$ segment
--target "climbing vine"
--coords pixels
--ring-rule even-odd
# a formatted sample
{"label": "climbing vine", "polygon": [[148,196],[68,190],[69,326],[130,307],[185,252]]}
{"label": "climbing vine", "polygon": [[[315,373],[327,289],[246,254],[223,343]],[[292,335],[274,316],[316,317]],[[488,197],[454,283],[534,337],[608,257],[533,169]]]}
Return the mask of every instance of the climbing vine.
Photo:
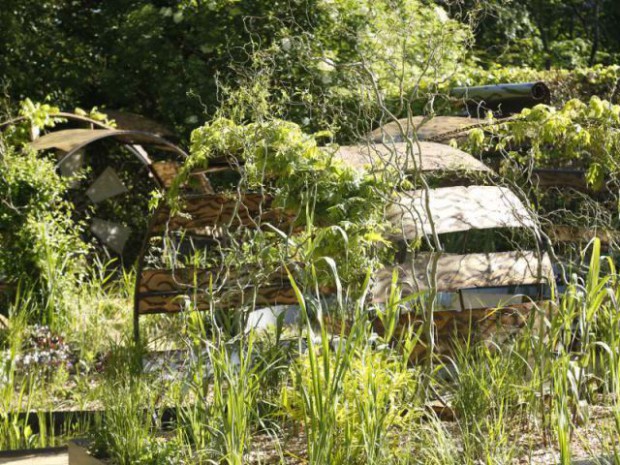
{"label": "climbing vine", "polygon": [[[170,190],[169,201],[178,208],[180,187],[186,182],[191,172],[197,168],[206,168],[214,158],[225,157],[234,159],[241,166],[242,178],[238,186],[241,191],[259,191],[273,198],[273,207],[283,209],[294,217],[292,226],[299,233],[287,237],[290,254],[286,259],[306,263],[316,263],[319,268],[325,268],[325,256],[335,263],[340,279],[351,280],[361,275],[378,263],[379,255],[389,253],[389,246],[383,235],[389,228],[384,219],[384,208],[395,186],[387,182],[386,177],[350,168],[334,158],[335,148],[318,147],[315,136],[305,134],[297,124],[280,120],[242,125],[225,118],[218,118],[193,132],[191,139],[191,154]],[[273,235],[275,248],[283,236]],[[264,239],[265,233],[257,232]]]}
{"label": "climbing vine", "polygon": [[511,160],[516,160],[522,164],[535,163],[538,167],[561,168],[571,168],[585,171],[586,181],[593,190],[600,190],[609,178],[617,179],[620,174],[620,166],[618,156],[620,152],[620,106],[593,96],[587,103],[577,99],[570,100],[560,109],[545,105],[539,105],[531,109],[524,109],[520,115],[511,120],[486,129],[486,133],[481,129],[474,130],[469,137],[470,148],[478,152],[482,150],[507,151]]}

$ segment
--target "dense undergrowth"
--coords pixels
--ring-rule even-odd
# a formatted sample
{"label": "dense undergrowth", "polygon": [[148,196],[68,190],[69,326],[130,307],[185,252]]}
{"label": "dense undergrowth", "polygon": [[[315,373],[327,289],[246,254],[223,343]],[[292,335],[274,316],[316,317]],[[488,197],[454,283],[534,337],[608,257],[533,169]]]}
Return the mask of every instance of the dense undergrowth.
{"label": "dense undergrowth", "polygon": [[[301,323],[302,337],[282,346],[278,332],[240,334],[234,337],[210,330],[214,322],[188,313],[184,332],[167,331],[168,343],[189,349],[180,366],[162,366],[150,372],[142,369],[143,348],[127,342],[128,305],[117,305],[113,323],[120,326],[118,338],[97,336],[96,329],[76,328],[65,343],[73,350],[90,346],[73,339],[80,332],[105,343],[97,348],[109,353],[100,365],[88,360],[89,352],[76,352],[68,358],[58,357],[53,371],[42,347],[26,371],[22,365],[27,340],[32,337],[20,314],[13,314],[2,365],[2,409],[0,427],[3,449],[41,446],[59,443],[68,435],[94,435],[94,449],[118,463],[265,463],[425,463],[514,463],[545,447],[558,452],[562,463],[570,464],[571,450],[620,458],[617,442],[620,408],[618,398],[620,359],[618,284],[614,267],[608,275],[600,272],[604,261],[597,241],[591,245],[588,277],[571,283],[555,305],[536,307],[523,331],[508,345],[458,343],[451,357],[436,360],[435,371],[429,375],[410,363],[409,355],[420,340],[414,331],[390,340],[373,334],[361,301],[343,301],[358,317],[345,334],[329,333],[324,323]],[[73,426],[65,431],[46,431],[44,417],[36,434],[13,412],[57,410],[62,405],[73,408],[103,407],[106,413],[89,425]],[[456,418],[443,422],[425,405],[431,397],[449,402]],[[386,326],[407,307],[396,293],[382,315]],[[171,424],[161,424],[163,407],[176,406]],[[430,393],[420,388],[424,376],[430,376]],[[596,435],[580,436],[590,425],[596,425]],[[100,312],[89,316],[109,329]],[[112,305],[110,298],[100,297],[102,304]],[[169,321],[163,328],[173,329]]]}
{"label": "dense undergrowth", "polygon": [[[327,270],[340,284],[337,297],[327,302],[310,293],[311,279],[298,294],[302,320],[292,332],[277,326],[266,332],[227,331],[215,314],[186,312],[176,317],[149,318],[142,330],[142,346],[130,342],[133,275],[102,264],[92,264],[88,275],[79,275],[80,286],[65,287],[49,332],[29,324],[40,319],[44,303],[36,289],[21,287],[8,307],[9,329],[1,330],[3,347],[0,428],[3,450],[61,444],[69,437],[91,436],[93,452],[119,464],[198,463],[313,463],[438,464],[511,463],[559,460],[567,465],[575,454],[607,455],[618,463],[620,363],[619,286],[614,260],[602,254],[599,241],[593,241],[580,255],[585,274],[572,276],[564,292],[547,302],[535,304],[525,327],[509,342],[457,340],[450,355],[434,355],[432,367],[410,363],[425,339],[417,326],[404,331],[396,323],[412,302],[394,286],[388,303],[371,314],[365,301],[367,281],[340,279],[343,255],[330,252],[334,266]],[[289,143],[277,145],[282,132],[297,134],[295,147],[303,146],[304,187],[315,189],[353,174],[335,168],[324,170],[331,152],[318,152],[315,143],[289,124],[238,126],[224,120],[196,131],[196,147],[218,147],[223,125],[228,136],[220,145],[226,150],[237,145],[240,159],[248,162],[248,181],[298,205],[308,201],[302,188],[289,193],[284,186],[264,181],[284,172],[299,151],[288,152]],[[101,410],[91,420],[50,427],[47,420],[52,409]],[[179,359],[151,363],[146,352],[150,348],[185,350]],[[205,167],[216,152],[197,151],[187,168]],[[312,221],[301,218],[305,227],[320,227],[322,215],[332,220],[329,201]],[[259,146],[280,154],[269,163],[246,148]],[[537,138],[542,125],[529,123],[527,111],[523,117],[523,133]],[[359,193],[363,184],[351,182],[333,205]],[[579,112],[571,115],[599,122],[587,107],[573,103]],[[428,407],[433,401],[454,417],[448,421]],[[379,319],[387,332],[376,334],[372,321]],[[543,107],[535,110],[552,119],[554,112]],[[163,410],[170,407],[173,415],[164,422]],[[372,274],[372,263],[365,262],[365,273]],[[243,311],[233,313],[231,318],[243,318]],[[51,261],[49,269],[62,273]],[[32,159],[35,166],[47,160]],[[339,316],[349,317],[338,325]],[[372,209],[359,215],[373,215]]]}
{"label": "dense undergrowth", "polygon": [[[223,118],[195,131],[193,155],[177,183],[194,168],[207,168],[211,159],[236,147],[235,156],[247,165],[244,189],[267,189],[281,205],[312,214],[300,218],[299,225],[317,232],[335,222],[357,219],[356,225],[340,224],[338,233],[349,246],[324,250],[302,241],[294,249],[315,252],[315,257],[301,255],[309,269],[327,264],[324,272],[339,284],[337,298],[325,302],[307,290],[322,283],[316,273],[309,273],[298,296],[303,318],[293,334],[278,327],[265,333],[227,331],[215,314],[184,313],[178,317],[150,318],[142,331],[143,346],[130,342],[133,274],[99,262],[85,269],[79,253],[72,256],[79,271],[69,276],[54,257],[66,255],[61,238],[55,241],[60,248],[23,269],[42,269],[41,274],[25,274],[8,309],[9,329],[2,330],[1,448],[10,449],[60,444],[69,437],[91,436],[93,451],[119,464],[192,463],[410,463],[430,464],[517,463],[542,453],[541,463],[556,455],[566,465],[576,453],[620,457],[615,439],[620,433],[619,375],[620,371],[619,288],[614,260],[602,254],[596,240],[580,253],[584,274],[572,276],[564,292],[548,302],[535,304],[525,327],[511,342],[473,342],[466,339],[456,343],[449,357],[434,355],[432,366],[410,363],[425,339],[417,326],[401,333],[396,321],[412,304],[395,286],[388,303],[371,318],[365,296],[373,266],[354,245],[368,235],[383,243],[376,221],[390,192],[382,179],[364,178],[331,162],[331,150],[319,150],[314,139],[302,133],[296,125],[282,122],[239,125]],[[612,150],[602,149],[600,140],[612,144],[618,109],[594,99],[588,104],[572,102],[560,111],[540,106],[485,134],[474,132],[470,140],[485,154],[493,144],[527,143],[529,153],[507,151],[510,163],[547,162],[553,156],[586,168],[602,162],[610,166]],[[27,175],[7,177],[8,192],[35,179],[61,199],[65,181],[52,173],[48,159],[6,150],[4,160],[29,160],[4,166],[7,174],[21,168]],[[46,415],[55,409],[102,410],[89,421],[50,428]],[[182,359],[143,370],[147,348],[186,349]],[[34,206],[10,211],[25,212],[63,211],[48,197],[34,197]],[[49,282],[45,272],[74,282],[60,288],[62,299],[40,284]],[[454,419],[446,422],[427,406],[430,401],[445,403]],[[357,217],[342,214],[348,200],[360,203]],[[575,123],[593,134],[573,141]],[[256,260],[254,249],[242,249],[237,259]],[[258,236],[253,241],[263,252],[274,245]],[[373,332],[373,318],[389,329],[382,336]],[[29,224],[13,218],[11,235]],[[53,230],[61,237],[75,237],[76,229]],[[268,252],[275,265],[291,258]],[[30,323],[45,321],[53,327],[50,333]],[[163,421],[162,410],[172,406],[172,420]],[[352,253],[360,255],[354,266],[345,260]],[[593,426],[597,435],[581,436]],[[230,318],[244,318],[245,308]],[[557,153],[545,149],[551,142]]]}

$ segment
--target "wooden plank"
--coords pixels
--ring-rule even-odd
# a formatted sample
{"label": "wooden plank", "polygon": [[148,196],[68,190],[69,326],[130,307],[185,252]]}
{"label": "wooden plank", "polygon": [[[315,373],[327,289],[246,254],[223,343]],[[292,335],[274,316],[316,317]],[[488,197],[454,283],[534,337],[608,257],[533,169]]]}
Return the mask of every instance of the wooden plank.
{"label": "wooden plank", "polygon": [[428,214],[430,209],[436,234],[440,234],[478,229],[530,227],[534,228],[535,224],[529,212],[513,192],[506,188],[493,186],[456,186],[426,191],[422,190],[407,192],[399,195],[397,200],[387,208],[386,213],[388,219],[394,227],[401,231],[397,236],[401,238],[414,239],[433,232]]}
{"label": "wooden plank", "polygon": [[36,451],[38,450],[25,451],[20,455],[11,456],[11,455],[4,456],[0,455],[0,465],[68,465],[68,453],[66,448],[60,448],[60,450],[54,451]]}
{"label": "wooden plank", "polygon": [[166,313],[183,311],[190,303],[194,309],[203,311],[213,308],[223,308],[238,307],[256,302],[257,305],[297,304],[297,299],[284,270],[275,272],[262,278],[261,283],[256,274],[248,270],[243,271],[226,269],[216,270],[186,268],[171,270],[144,270],[140,277],[137,296],[139,313]]}
{"label": "wooden plank", "polygon": [[289,284],[284,283],[273,285],[249,286],[235,288],[229,287],[210,294],[207,289],[198,289],[193,292],[189,291],[158,294],[138,294],[138,313],[143,314],[166,313],[176,313],[190,308],[194,310],[207,311],[213,308],[221,309],[234,308],[238,309],[244,306],[251,306],[262,307],[276,305],[287,305],[298,304],[296,294]]}
{"label": "wooden plank", "polygon": [[[165,269],[150,269],[142,271],[138,288],[139,293],[164,293],[177,291],[182,292],[193,289],[207,289],[211,286],[217,288],[228,282],[228,286],[243,287],[256,284],[258,280],[259,270],[235,270],[227,268],[214,269],[178,268],[173,270]],[[272,284],[277,283],[288,283],[288,278],[285,270],[280,270],[263,277],[263,280]]]}
{"label": "wooden plank", "polygon": [[89,453],[88,448],[90,445],[90,441],[86,440],[71,440],[68,444],[68,449],[69,465],[105,465],[105,461],[97,459]]}
{"label": "wooden plank", "polygon": [[[542,321],[536,306],[545,308],[547,304],[542,301],[537,304],[529,303],[517,304],[498,309],[494,308],[488,308],[469,310],[460,312],[452,311],[437,311],[433,313],[435,343],[434,354],[441,356],[449,356],[454,354],[455,341],[466,341],[471,345],[481,342],[488,342],[493,341],[501,345],[509,341],[527,324],[531,321],[536,328]],[[400,313],[396,323],[395,338],[403,334],[421,333],[423,321],[422,315],[411,312]],[[413,363],[421,362],[426,356],[427,345],[422,338],[413,349],[410,359]],[[338,334],[343,331],[343,321],[337,317],[326,315],[325,320],[327,325],[331,332]],[[385,328],[379,318],[373,318],[372,323],[375,332],[381,335],[385,335]],[[349,333],[352,321],[344,321],[344,332]]]}
{"label": "wooden plank", "polygon": [[151,165],[153,170],[158,177],[161,181],[163,186],[167,189],[170,187],[174,179],[179,173],[180,164],[175,161],[159,161],[155,162]]}
{"label": "wooden plank", "polygon": [[[407,118],[399,119],[398,123],[393,121],[382,126],[374,130],[369,134],[368,139],[374,142],[404,142],[403,132],[410,138],[415,133],[419,141],[427,141],[431,140],[444,141],[457,137],[465,137],[468,133],[467,128],[474,127],[485,123],[485,120],[474,118],[451,116],[439,116],[432,118],[421,116],[415,116],[410,120]],[[402,132],[399,125],[403,128]]]}
{"label": "wooden plank", "polygon": [[272,199],[261,195],[244,193],[239,197],[234,197],[228,194],[209,194],[187,197],[183,201],[180,213],[170,217],[170,209],[166,206],[162,206],[156,214],[153,232],[160,233],[166,230],[177,230],[181,229],[192,230],[197,233],[203,228],[211,228],[218,226],[236,227],[240,226],[251,227],[260,227],[262,223],[267,222],[277,226],[285,225],[291,217],[279,209],[271,209]]}
{"label": "wooden plank", "polygon": [[373,172],[387,169],[393,169],[403,172],[428,171],[468,171],[491,172],[489,168],[477,159],[465,152],[444,144],[429,142],[421,142],[417,144],[396,143],[380,144],[372,144],[340,147],[334,154],[334,158],[355,169],[368,169]]}
{"label": "wooden plank", "polygon": [[512,251],[488,254],[471,254],[463,255],[443,254],[438,257],[428,253],[420,254],[408,263],[392,267],[386,267],[378,272],[372,294],[375,302],[385,301],[389,296],[393,273],[395,269],[398,276],[398,283],[402,288],[403,295],[426,291],[430,288],[429,271],[431,270],[432,260],[436,260],[436,290],[442,292],[457,291],[463,289],[535,284],[540,283],[551,283],[553,276],[552,266],[548,255],[544,254],[540,259],[535,252]]}

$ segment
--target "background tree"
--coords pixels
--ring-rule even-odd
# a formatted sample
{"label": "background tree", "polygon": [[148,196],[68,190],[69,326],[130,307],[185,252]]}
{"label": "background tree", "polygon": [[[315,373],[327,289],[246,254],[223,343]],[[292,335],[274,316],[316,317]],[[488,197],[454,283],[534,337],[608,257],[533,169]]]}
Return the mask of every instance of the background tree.
{"label": "background tree", "polygon": [[614,0],[526,0],[522,1],[506,0],[466,0],[462,8],[456,11],[477,17],[475,32],[477,54],[485,65],[497,63],[505,65],[531,66],[539,68],[589,66],[597,64],[611,64],[617,62],[620,42],[620,34],[615,26],[620,18],[620,5]]}
{"label": "background tree", "polygon": [[41,101],[47,98],[64,107],[101,105],[141,113],[172,125],[185,133],[213,113],[220,103],[219,88],[235,89],[248,80],[248,75],[261,76],[273,85],[273,95],[282,105],[283,115],[313,128],[333,124],[333,113],[320,115],[328,100],[342,111],[358,104],[357,85],[360,64],[367,62],[386,93],[396,93],[405,78],[412,87],[422,69],[432,67],[440,76],[458,64],[466,48],[463,43],[468,35],[468,27],[449,18],[444,10],[433,4],[415,0],[354,1],[350,0],[256,0],[239,2],[235,0],[185,0],[180,2],[168,0],[109,0],[103,3],[84,0],[8,0],[0,13],[0,23],[3,33],[0,43],[0,78],[8,98],[15,103],[26,97]]}

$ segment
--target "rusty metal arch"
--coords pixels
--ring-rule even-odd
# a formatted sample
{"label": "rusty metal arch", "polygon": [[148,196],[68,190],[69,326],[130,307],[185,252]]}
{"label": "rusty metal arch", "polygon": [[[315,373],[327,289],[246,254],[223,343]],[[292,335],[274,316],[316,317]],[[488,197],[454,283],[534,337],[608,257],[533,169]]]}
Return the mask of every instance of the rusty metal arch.
{"label": "rusty metal arch", "polygon": [[106,139],[112,139],[128,147],[138,160],[148,168],[160,188],[165,189],[166,183],[157,170],[153,168],[153,162],[141,145],[154,146],[173,153],[183,161],[188,157],[187,153],[176,145],[159,136],[141,131],[108,129],[68,129],[49,133],[36,139],[29,145],[36,150],[43,150],[53,148],[61,150],[65,153],[57,163],[58,168],[76,153],[91,144]]}
{"label": "rusty metal arch", "polygon": [[[178,146],[159,136],[142,131],[113,129],[103,124],[104,129],[70,129],[50,132],[34,140],[30,145],[35,150],[59,149],[63,154],[56,165],[58,169],[66,160],[70,159],[73,155],[91,144],[104,140],[113,140],[127,147],[130,151],[147,169],[159,190],[166,191],[169,181],[158,168],[158,164],[153,162],[142,146],[153,146],[174,154],[177,161],[167,162],[179,166],[188,157],[187,153]],[[143,254],[142,248],[137,258],[140,269],[142,266]],[[148,235],[151,230],[144,231]]]}
{"label": "rusty metal arch", "polygon": [[[49,137],[53,138],[57,138],[59,134],[69,134],[64,131],[97,131],[101,130],[114,131],[128,131],[134,133],[138,132],[144,134],[145,138],[142,143],[144,145],[156,145],[165,146],[169,150],[177,153],[184,160],[188,156],[181,148],[174,144],[157,135],[143,131],[129,130],[120,130],[102,122],[89,117],[67,112],[59,112],[50,116],[66,119],[75,122],[86,123],[99,129],[73,129],[52,131],[42,136],[36,138],[31,144],[35,150],[40,150],[53,147],[39,147],[42,143],[49,140]],[[147,153],[140,144],[131,144],[123,143],[140,161],[148,167],[150,171],[157,181],[158,187],[165,188],[167,183],[163,180],[160,172],[151,168],[152,164]],[[26,116],[20,116],[15,118],[0,122],[0,132],[9,126],[29,120]],[[58,162],[57,166],[61,165],[64,159],[68,158],[76,152],[85,147],[79,147],[69,153]],[[94,139],[88,143],[94,142],[100,139]]]}
{"label": "rusty metal arch", "polygon": [[[190,219],[181,215],[171,216],[171,210],[163,204],[150,219],[137,261],[138,269],[134,292],[134,336],[139,339],[139,317],[144,314],[182,311],[183,304],[179,299],[189,299],[195,282],[206,286],[217,277],[212,269],[161,269],[145,270],[145,258],[150,238],[169,228],[180,230],[191,230],[199,235],[212,236],[220,224],[242,228],[258,228],[263,221],[273,224],[285,223],[290,220],[285,212],[271,208],[270,199],[248,193],[234,199],[207,190],[199,195],[182,197],[182,212],[192,214]],[[464,286],[490,286],[532,284],[552,281],[552,272],[547,255],[537,256],[530,251],[517,254],[507,253],[455,255],[441,257],[438,262],[440,292],[451,292]],[[143,131],[131,130],[118,130],[85,117],[68,114],[57,114],[94,125],[101,129],[56,131],[43,136],[33,142],[33,147],[39,150],[57,147],[64,138],[64,153],[58,165],[83,148],[98,141],[110,139],[137,151],[136,157],[149,169],[159,186],[164,192],[169,184],[140,145],[158,147],[175,154],[183,161],[188,155],[183,150],[160,136]],[[421,145],[422,153],[416,154],[422,161],[421,170],[451,171],[464,168],[482,172],[490,172],[488,168],[470,155],[447,146],[425,142]],[[286,276],[269,276],[271,285],[247,287],[257,303],[291,304],[297,301],[295,293],[287,285]],[[357,167],[373,156],[371,151],[394,150],[398,162],[402,146],[380,144],[376,147],[364,146],[343,147],[335,155],[351,167]],[[403,285],[415,293],[411,278],[402,267],[386,267],[377,273],[373,296],[375,302],[381,302],[385,284],[391,283],[393,270],[398,271]],[[513,194],[494,187],[494,194],[507,200],[514,209],[512,216],[507,220],[510,226],[530,226],[519,202],[512,202]],[[438,312],[437,318],[443,319],[442,328],[448,328],[451,323],[466,324],[470,317],[467,312]],[[238,294],[224,292],[219,298],[220,305],[236,305],[244,300],[244,289]],[[479,310],[474,316],[476,323],[488,328],[493,316],[502,313]],[[195,302],[197,310],[207,310],[213,306],[212,296],[205,293]],[[465,213],[473,219],[466,207],[451,203],[454,219]],[[168,161],[167,180],[178,172],[179,163]],[[489,219],[489,227],[506,222],[491,215]],[[466,189],[473,195],[475,188],[450,188],[452,193]],[[458,133],[471,128],[460,124],[454,129]],[[521,321],[520,310],[514,310],[516,325]],[[464,230],[464,225],[450,226],[446,230]],[[420,228],[412,218],[411,225],[416,232]],[[436,133],[433,137],[443,138],[446,132]],[[421,255],[417,259],[421,263],[429,257]],[[66,141],[69,136],[73,136],[73,143]],[[193,174],[204,177],[205,171]],[[437,188],[436,193],[448,192]],[[215,169],[228,169],[222,166]]]}

